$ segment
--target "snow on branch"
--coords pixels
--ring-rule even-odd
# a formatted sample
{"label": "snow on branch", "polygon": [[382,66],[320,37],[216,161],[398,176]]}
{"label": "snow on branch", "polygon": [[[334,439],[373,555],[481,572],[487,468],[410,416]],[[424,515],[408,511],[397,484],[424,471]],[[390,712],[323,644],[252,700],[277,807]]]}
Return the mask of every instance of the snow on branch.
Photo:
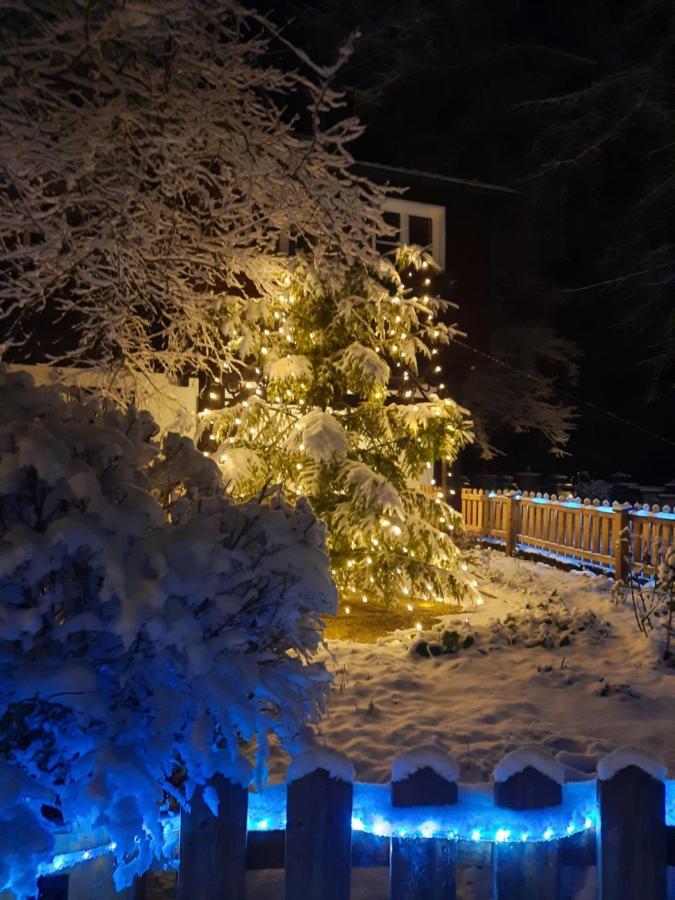
{"label": "snow on branch", "polygon": [[218,373],[246,355],[261,307],[284,290],[286,262],[279,241],[300,239],[317,264],[338,257],[347,263],[376,261],[375,236],[387,232],[381,216],[382,190],[352,172],[349,145],[362,131],[355,119],[338,117],[342,101],[330,84],[345,54],[332,67],[313,66],[301,50],[290,46],[285,69],[273,44],[284,38],[269,21],[229,0],[166,0],[160,5],[122,2],[43,4],[0,1],[3,28],[0,39],[0,262],[3,268],[0,300],[5,346],[17,358],[35,348],[30,338],[36,327],[54,329],[49,361],[64,361],[108,371],[107,391],[124,396],[129,384],[160,371],[176,379],[188,372]]}

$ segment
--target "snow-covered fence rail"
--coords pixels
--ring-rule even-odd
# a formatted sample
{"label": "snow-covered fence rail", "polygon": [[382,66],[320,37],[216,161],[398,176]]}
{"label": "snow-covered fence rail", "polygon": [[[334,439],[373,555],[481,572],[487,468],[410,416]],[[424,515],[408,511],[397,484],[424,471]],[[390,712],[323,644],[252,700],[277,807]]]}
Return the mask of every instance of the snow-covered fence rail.
{"label": "snow-covered fence rail", "polygon": [[[328,750],[306,755],[290,768],[287,783],[272,786],[257,794],[220,777],[193,801],[190,812],[168,823],[168,830],[181,828],[176,895],[165,887],[161,896],[182,900],[245,900],[247,870],[284,869],[285,900],[350,900],[352,868],[389,868],[389,900],[454,900],[459,869],[478,865],[491,869],[493,900],[540,900],[574,896],[581,868],[596,867],[595,898],[606,900],[667,900],[668,866],[675,866],[675,781],[665,781],[666,770],[642,751],[618,750],[599,762],[596,780],[564,784],[564,771],[554,759],[531,748],[508,754],[495,767],[492,784],[461,784],[455,762],[434,748],[420,748],[393,761],[391,784],[354,784],[350,762]],[[68,885],[61,874],[61,883],[44,883],[42,896],[51,900],[112,900],[115,891],[98,881],[95,893],[87,892],[87,879],[81,875]],[[128,900],[154,900],[157,875],[148,872],[124,897]],[[55,860],[55,868],[65,871],[64,861]],[[584,878],[586,898],[592,879]],[[85,860],[97,855],[91,847]]]}
{"label": "snow-covered fence rail", "polygon": [[675,515],[669,507],[611,504],[599,500],[559,499],[556,495],[493,491],[462,488],[462,512],[467,532],[503,546],[509,555],[518,550],[548,556],[581,567],[592,567],[614,572],[616,578],[625,579],[630,571],[648,576],[653,575],[667,547],[675,545]]}

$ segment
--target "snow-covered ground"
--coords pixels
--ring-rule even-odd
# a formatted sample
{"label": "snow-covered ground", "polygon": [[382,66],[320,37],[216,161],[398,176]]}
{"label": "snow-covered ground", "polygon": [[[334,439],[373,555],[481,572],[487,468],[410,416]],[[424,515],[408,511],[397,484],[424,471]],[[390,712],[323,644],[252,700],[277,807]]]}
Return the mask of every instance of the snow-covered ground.
{"label": "snow-covered ground", "polygon": [[[405,750],[428,744],[445,747],[459,762],[461,781],[487,781],[500,757],[517,747],[534,744],[550,751],[565,768],[567,781],[593,777],[598,759],[617,747],[629,744],[646,749],[665,761],[671,778],[675,775],[675,671],[659,660],[658,640],[648,641],[638,632],[631,604],[617,605],[612,598],[612,581],[604,576],[564,571],[542,563],[511,559],[496,551],[480,551],[475,572],[485,604],[460,616],[444,617],[437,632],[408,632],[387,636],[376,645],[330,641],[325,652],[335,677],[328,707],[317,734],[322,742],[350,756],[359,781],[389,781],[391,760]],[[387,870],[354,870],[352,896],[358,900],[387,900]],[[461,870],[458,896],[464,900],[484,900],[491,895],[489,866]],[[281,900],[284,894],[281,872],[251,872],[248,879],[250,900]],[[563,897],[587,900],[596,896],[596,870],[590,866],[570,874]],[[414,650],[420,640],[439,645],[443,631],[459,633],[445,642],[458,650],[435,657]],[[277,758],[272,775],[282,778],[284,761]],[[670,890],[675,898],[675,874],[671,868]]]}
{"label": "snow-covered ground", "polygon": [[[661,757],[675,777],[675,671],[659,660],[656,642],[645,639],[637,630],[631,604],[619,605],[612,600],[611,579],[586,573],[564,571],[546,564],[510,559],[495,551],[480,551],[475,571],[485,604],[458,616],[445,617],[435,633],[398,632],[375,645],[330,641],[325,651],[335,677],[328,707],[317,734],[324,743],[350,756],[360,781],[389,781],[391,760],[402,751],[427,743],[446,747],[459,762],[462,781],[487,781],[495,764],[506,752],[530,743],[551,751],[565,768],[568,781],[590,777],[600,756],[628,742]],[[443,631],[458,633],[446,637],[446,644],[458,650],[435,657],[425,654],[419,638],[429,643],[428,653],[436,651]]]}
{"label": "snow-covered ground", "polygon": [[[331,641],[324,652],[335,675],[327,711],[318,731],[321,742],[350,756],[359,781],[389,781],[391,760],[402,752],[423,745],[442,745],[459,761],[461,781],[488,781],[495,765],[506,752],[528,744],[548,749],[564,767],[567,780],[592,778],[598,760],[616,747],[632,743],[662,758],[675,778],[675,669],[666,667],[658,658],[657,641],[648,641],[638,632],[631,605],[617,605],[611,597],[612,582],[607,577],[560,570],[545,564],[509,559],[494,550],[479,553],[476,572],[485,605],[439,622],[439,630],[421,635],[414,631],[388,636],[375,645]],[[485,900],[491,896],[491,873],[488,861],[483,865],[459,868],[458,900]],[[353,870],[352,900],[384,900],[388,897],[386,868]],[[283,871],[249,871],[247,881],[249,900],[284,900]],[[566,868],[563,900],[589,900],[597,896],[595,867]],[[421,654],[419,641],[440,645],[443,631],[458,633],[446,638],[446,646],[459,649],[436,657]],[[276,755],[272,767],[273,781],[283,778],[287,760]],[[671,868],[669,895],[675,898],[675,871]],[[166,900],[174,895],[171,890],[156,896]]]}

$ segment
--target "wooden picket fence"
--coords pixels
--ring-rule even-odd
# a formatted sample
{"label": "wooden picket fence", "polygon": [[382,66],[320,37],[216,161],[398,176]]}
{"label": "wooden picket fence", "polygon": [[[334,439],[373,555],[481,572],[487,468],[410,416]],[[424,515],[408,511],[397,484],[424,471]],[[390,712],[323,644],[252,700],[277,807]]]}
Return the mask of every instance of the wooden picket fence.
{"label": "wooden picket fence", "polygon": [[[178,900],[246,900],[246,869],[284,869],[285,900],[350,900],[353,867],[389,867],[388,900],[454,900],[457,895],[457,871],[463,866],[487,865],[491,867],[492,891],[480,898],[498,900],[551,900],[570,895],[569,880],[583,866],[597,866],[597,899],[602,900],[665,900],[668,896],[668,865],[675,865],[675,828],[666,824],[666,783],[650,774],[630,756],[589,785],[594,817],[569,836],[550,838],[494,830],[495,816],[514,809],[540,824],[563,802],[565,789],[534,761],[493,785],[492,807],[485,810],[485,827],[459,840],[444,836],[405,836],[399,831],[382,835],[355,828],[353,813],[354,785],[331,775],[321,765],[286,786],[286,829],[273,831],[247,831],[248,790],[217,776],[212,783],[219,801],[217,818],[213,816],[200,795],[193,798],[191,810],[181,818],[180,854],[175,895]],[[463,803],[464,788],[425,767],[390,785],[390,809],[400,808],[451,822],[453,806]],[[45,879],[42,896],[55,900],[88,900],[89,894],[69,893],[67,874],[59,882]],[[153,872],[136,881],[131,896],[136,900],[156,898]],[[112,897],[99,885],[96,900]]]}
{"label": "wooden picket fence", "polygon": [[598,569],[614,573],[616,579],[625,580],[630,572],[647,577],[653,576],[666,548],[675,545],[675,515],[668,507],[609,504],[598,500],[560,499],[554,495],[480,490],[463,487],[461,494],[462,513],[467,531],[487,541],[503,546],[509,556],[518,550],[567,562],[576,567]]}

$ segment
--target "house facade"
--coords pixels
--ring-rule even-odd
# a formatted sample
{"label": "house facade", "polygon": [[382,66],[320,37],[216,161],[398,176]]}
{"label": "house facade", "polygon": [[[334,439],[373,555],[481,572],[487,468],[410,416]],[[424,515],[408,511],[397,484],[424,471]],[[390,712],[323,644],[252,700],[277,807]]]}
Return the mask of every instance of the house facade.
{"label": "house facade", "polygon": [[[378,183],[405,191],[386,200],[385,217],[388,223],[398,230],[398,242],[418,244],[429,248],[440,269],[434,280],[434,291],[457,305],[452,319],[467,336],[466,343],[479,350],[488,351],[490,344],[491,311],[496,301],[496,260],[504,255],[503,243],[508,233],[508,221],[515,213],[520,195],[511,188],[454,178],[437,174],[370,163],[360,163],[356,166],[359,173]],[[449,361],[455,383],[461,382],[461,373],[472,363],[466,349],[454,345]]]}

